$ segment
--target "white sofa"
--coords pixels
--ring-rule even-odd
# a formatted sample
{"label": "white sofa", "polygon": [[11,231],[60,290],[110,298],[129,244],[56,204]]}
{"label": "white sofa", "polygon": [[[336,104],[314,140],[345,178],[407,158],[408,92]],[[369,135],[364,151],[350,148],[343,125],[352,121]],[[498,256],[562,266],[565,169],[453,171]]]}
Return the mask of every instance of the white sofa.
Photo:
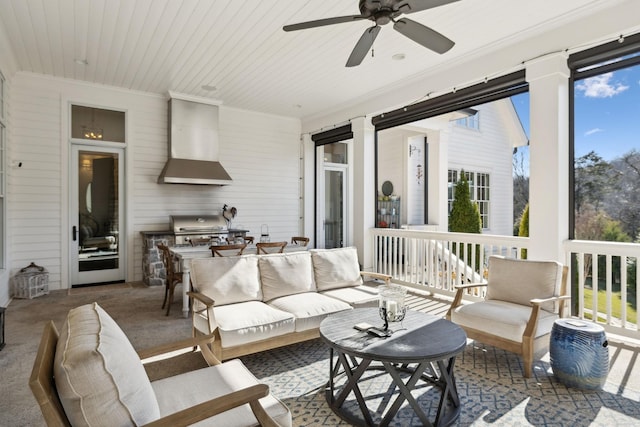
{"label": "white sofa", "polygon": [[190,293],[193,298],[193,320],[194,334],[216,334],[212,347],[217,358],[225,360],[318,337],[320,322],[330,314],[357,307],[377,306],[377,288],[364,284],[363,278],[389,283],[390,276],[360,271],[356,248],[350,247],[333,249],[314,249],[303,252],[194,259],[191,266],[191,276],[194,292]]}

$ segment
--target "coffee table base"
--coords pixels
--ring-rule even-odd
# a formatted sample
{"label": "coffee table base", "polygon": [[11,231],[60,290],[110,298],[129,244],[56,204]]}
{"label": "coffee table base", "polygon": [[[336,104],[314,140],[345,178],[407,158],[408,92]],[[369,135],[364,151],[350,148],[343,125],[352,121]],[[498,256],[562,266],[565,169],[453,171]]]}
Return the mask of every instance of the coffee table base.
{"label": "coffee table base", "polygon": [[[386,362],[376,362],[347,355],[331,348],[330,361],[330,377],[326,392],[326,399],[332,410],[345,421],[357,426],[388,426],[406,401],[424,426],[448,426],[456,421],[460,413],[460,403],[453,373],[455,356],[442,361],[415,363],[409,365]],[[384,394],[390,394],[396,399],[383,405],[386,411],[382,417],[375,411],[371,411],[367,404],[368,397],[363,394],[361,387],[368,379],[362,377],[368,371],[379,371],[391,377],[393,390],[387,390]],[[428,386],[440,393],[440,397],[434,421],[430,421],[411,391],[419,388]],[[350,395],[354,396],[361,414],[355,414],[347,411],[344,405]],[[380,409],[380,401],[385,399],[376,394],[377,409]]]}

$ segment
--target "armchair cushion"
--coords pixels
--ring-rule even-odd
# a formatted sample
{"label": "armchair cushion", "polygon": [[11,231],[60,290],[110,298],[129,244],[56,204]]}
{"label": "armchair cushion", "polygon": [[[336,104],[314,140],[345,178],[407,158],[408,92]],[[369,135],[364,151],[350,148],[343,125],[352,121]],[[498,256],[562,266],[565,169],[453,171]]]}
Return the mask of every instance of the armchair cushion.
{"label": "armchair cushion", "polygon": [[331,289],[362,285],[363,282],[360,273],[357,251],[355,247],[345,247],[347,248],[327,249],[314,249],[310,251],[313,261],[315,280],[318,291],[326,291]]}
{"label": "armchair cushion", "polygon": [[294,252],[288,253],[263,255],[259,257],[259,267],[264,301],[268,301],[282,296],[316,291],[313,275],[313,269],[311,261],[311,255],[307,251],[303,252]]}
{"label": "armchair cushion", "polygon": [[55,381],[59,396],[69,421],[75,426],[92,425],[141,425],[159,418],[160,410],[151,384],[138,355],[121,329],[115,322],[96,302],[70,310],[57,343],[54,366]]}
{"label": "armchair cushion", "polygon": [[[159,402],[161,416],[165,416],[173,413],[258,383],[256,379],[239,360],[235,359],[221,364],[171,377],[155,381],[151,384]],[[242,405],[195,424],[193,426],[230,426],[247,427],[256,425],[256,420],[248,405]],[[274,397],[270,395],[259,400],[267,412],[280,426],[288,426],[292,424],[291,415],[286,406]]]}
{"label": "armchair cushion", "polygon": [[[475,329],[516,342],[522,342],[524,332],[531,314],[531,307],[504,301],[488,300],[457,307],[451,314],[451,321],[465,328]],[[534,338],[549,333],[558,315],[544,310],[540,310]]]}
{"label": "armchair cushion", "polygon": [[[539,261],[510,259],[496,256],[491,256],[489,262],[488,284],[486,299],[493,300],[506,301],[531,307],[530,300],[537,298],[547,298],[559,295],[562,275],[562,265],[554,261]],[[558,303],[550,302],[541,306],[544,310],[557,312]]]}
{"label": "armchair cushion", "polygon": [[214,300],[217,305],[225,305],[239,302],[258,301],[262,299],[262,294],[260,282],[260,273],[258,267],[258,257],[254,255],[244,255],[246,256],[217,257],[198,259],[193,259],[191,265],[191,278],[195,289]]}

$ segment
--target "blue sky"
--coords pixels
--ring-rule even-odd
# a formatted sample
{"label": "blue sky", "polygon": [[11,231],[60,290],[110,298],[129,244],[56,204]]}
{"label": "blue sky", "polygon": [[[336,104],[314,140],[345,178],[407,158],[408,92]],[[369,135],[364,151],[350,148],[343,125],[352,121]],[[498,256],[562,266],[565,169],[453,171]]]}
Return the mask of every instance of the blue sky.
{"label": "blue sky", "polygon": [[576,158],[593,150],[606,160],[611,160],[624,154],[633,149],[640,149],[640,65],[608,73],[576,82],[575,87],[575,140]]}
{"label": "blue sky", "polygon": [[[603,158],[609,161],[626,153],[633,149],[640,151],[640,65],[575,82],[575,156],[579,157],[593,150]],[[529,136],[529,93],[524,93],[511,98],[521,120],[527,136]]]}

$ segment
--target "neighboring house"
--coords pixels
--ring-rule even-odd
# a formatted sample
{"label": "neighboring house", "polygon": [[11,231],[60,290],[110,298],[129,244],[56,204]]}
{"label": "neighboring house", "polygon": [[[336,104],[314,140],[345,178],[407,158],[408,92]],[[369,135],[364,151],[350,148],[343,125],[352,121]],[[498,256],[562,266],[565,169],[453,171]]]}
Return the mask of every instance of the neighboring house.
{"label": "neighboring house", "polygon": [[[512,102],[507,98],[474,107],[475,114],[454,113],[421,121],[380,132],[378,140],[379,147],[378,168],[380,190],[383,182],[388,181],[393,183],[395,193],[402,202],[401,225],[408,224],[414,226],[426,224],[437,226],[437,230],[446,231],[449,210],[454,196],[453,187],[460,177],[460,171],[464,170],[470,183],[472,199],[478,203],[483,223],[483,233],[503,235],[511,235],[513,228],[513,149],[527,144],[527,139]],[[433,156],[434,144],[444,144],[447,150],[439,156]],[[429,221],[424,221],[424,184],[428,200]],[[427,168],[423,165],[428,157]],[[425,156],[425,147],[429,154]]]}

